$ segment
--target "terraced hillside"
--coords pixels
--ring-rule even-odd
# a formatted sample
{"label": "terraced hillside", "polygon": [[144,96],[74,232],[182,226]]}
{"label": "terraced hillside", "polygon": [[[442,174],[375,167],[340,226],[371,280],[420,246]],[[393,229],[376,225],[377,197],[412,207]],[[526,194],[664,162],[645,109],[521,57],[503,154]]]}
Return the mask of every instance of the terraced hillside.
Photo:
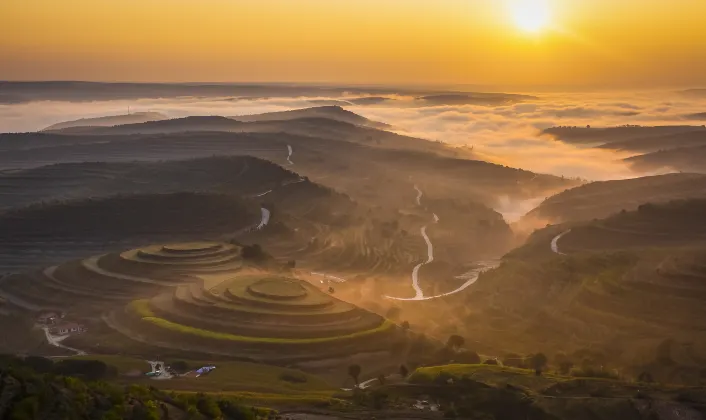
{"label": "terraced hillside", "polygon": [[561,238],[560,244],[562,253],[570,253],[588,250],[600,250],[621,249],[639,247],[655,247],[697,245],[706,247],[706,224],[703,223],[702,218],[706,211],[706,199],[694,199],[692,200],[680,200],[659,204],[648,203],[640,205],[636,211],[618,213],[608,218],[573,227],[570,232]]}
{"label": "terraced hillside", "polygon": [[152,162],[86,162],[58,164],[0,174],[0,210],[25,206],[33,203],[138,194],[159,194],[183,192],[209,192],[242,196],[255,195],[300,180],[299,175],[271,162],[249,156],[232,156],[214,157],[174,161]]}
{"label": "terraced hillside", "polygon": [[[702,221],[706,200],[686,200],[657,205],[642,205],[638,210],[615,215],[606,219],[570,226],[553,226],[535,233],[526,245],[509,253],[498,269],[484,273],[465,296],[452,296],[445,299],[445,305],[434,308],[436,316],[451,322],[439,326],[425,320],[426,314],[411,320],[446,333],[456,333],[472,338],[480,350],[491,354],[544,352],[552,354],[567,353],[575,366],[588,366],[596,370],[606,365],[634,378],[646,371],[658,381],[701,385],[705,380],[706,359],[700,356],[706,349],[706,341],[702,321],[706,315],[706,232]],[[414,310],[404,313],[414,317]]]}
{"label": "terraced hillside", "polygon": [[0,267],[5,271],[19,271],[43,265],[57,264],[67,260],[103,253],[159,241],[178,241],[211,238],[231,239],[238,233],[256,226],[261,222],[261,208],[255,201],[246,201],[232,195],[184,192],[184,193],[117,196],[95,199],[74,200],[65,202],[40,203],[0,213],[0,229],[6,233],[0,240]]}
{"label": "terraced hillside", "polygon": [[523,217],[519,224],[529,225],[540,227],[549,223],[554,224],[575,221],[589,220],[606,217],[624,210],[630,211],[645,203],[657,203],[686,198],[701,198],[706,197],[706,175],[696,174],[669,174],[665,175],[652,176],[623,180],[617,180],[594,182],[564,191],[545,200],[539,206]]}
{"label": "terraced hillside", "polygon": [[[12,274],[3,278],[0,284],[1,294],[8,303],[26,310],[68,310],[81,314],[91,314],[102,311],[110,303],[130,301],[139,296],[150,296],[166,288],[172,288],[184,283],[201,284],[220,280],[223,275],[229,275],[241,268],[240,247],[227,244],[213,244],[190,243],[183,245],[151,246],[136,250],[89,257],[27,273]],[[200,247],[199,252],[181,251],[185,246],[187,250]]]}
{"label": "terraced hillside", "polygon": [[[275,273],[248,268],[241,247],[225,243],[193,242],[150,246],[123,252],[91,257],[27,274],[14,274],[3,278],[0,284],[0,297],[15,310],[32,312],[51,310],[66,312],[72,319],[84,319],[97,331],[98,337],[113,336],[104,344],[88,333],[76,338],[79,347],[94,352],[121,352],[132,347],[172,349],[187,354],[209,354],[261,360],[301,360],[387,350],[398,328],[385,319],[336,298],[307,282]],[[105,325],[95,324],[101,315]]]}
{"label": "terraced hillside", "polygon": [[307,282],[279,275],[265,274],[242,274],[207,290],[197,285],[185,285],[147,300],[135,300],[123,309],[109,314],[106,321],[112,328],[135,340],[156,343],[162,347],[175,347],[187,351],[228,355],[267,361],[300,360],[333,357],[362,352],[388,349],[396,327],[379,316],[337,299]]}

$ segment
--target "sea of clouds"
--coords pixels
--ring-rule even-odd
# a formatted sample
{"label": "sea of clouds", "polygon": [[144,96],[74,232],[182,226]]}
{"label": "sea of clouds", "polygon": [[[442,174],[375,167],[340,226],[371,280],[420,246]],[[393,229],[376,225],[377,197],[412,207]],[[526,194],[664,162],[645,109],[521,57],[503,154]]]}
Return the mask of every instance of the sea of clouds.
{"label": "sea of clouds", "polygon": [[[537,100],[500,106],[462,105],[420,106],[419,102],[409,96],[391,96],[391,100],[382,104],[363,106],[350,105],[344,108],[368,118],[390,124],[394,130],[402,134],[440,141],[456,146],[473,146],[474,153],[480,159],[538,172],[595,180],[627,178],[642,175],[634,172],[621,160],[630,154],[567,144],[539,134],[542,129],[559,125],[568,125],[601,127],[629,124],[649,125],[702,124],[706,123],[688,118],[689,115],[706,112],[706,99],[687,98],[675,92],[614,93],[589,93],[539,94]],[[58,122],[75,119],[124,114],[130,106],[131,112],[148,111],[159,112],[173,118],[194,115],[212,115],[233,116],[311,107],[316,101],[346,98],[334,98],[309,97],[289,98],[259,98],[253,99],[198,97],[79,102],[42,101],[0,106],[0,132],[17,132],[36,131]]]}

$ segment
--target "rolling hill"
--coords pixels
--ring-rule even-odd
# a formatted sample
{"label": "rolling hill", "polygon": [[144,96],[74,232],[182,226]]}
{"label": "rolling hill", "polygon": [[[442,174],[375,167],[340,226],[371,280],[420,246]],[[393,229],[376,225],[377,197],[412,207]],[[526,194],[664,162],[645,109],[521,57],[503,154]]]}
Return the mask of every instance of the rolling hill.
{"label": "rolling hill", "polygon": [[706,173],[706,126],[623,126],[610,128],[554,127],[544,130],[542,134],[551,136],[557,140],[572,144],[579,144],[606,149],[632,153],[635,155],[624,159],[637,173],[673,171]]}
{"label": "rolling hill", "polygon": [[706,173],[706,144],[700,146],[679,148],[654,152],[636,156],[625,159],[635,170],[642,171],[676,170],[688,172],[693,172]]}
{"label": "rolling hill", "polygon": [[0,210],[46,201],[80,199],[119,195],[182,192],[211,192],[233,194],[241,196],[258,194],[280,185],[298,181],[300,176],[269,161],[247,156],[226,156],[161,162],[87,162],[58,164],[0,174]]}
{"label": "rolling hill", "polygon": [[664,150],[668,150],[706,145],[706,129],[696,130],[655,136],[634,138],[629,140],[609,142],[599,147],[607,149],[640,153],[650,153]]}
{"label": "rolling hill", "polygon": [[623,180],[617,180],[594,182],[564,191],[548,198],[524,217],[519,223],[528,226],[541,227],[548,223],[555,224],[576,221],[588,220],[606,217],[623,210],[635,210],[640,205],[648,202],[657,203],[686,198],[701,198],[706,197],[706,175],[696,174],[669,174],[665,175],[652,176]]}
{"label": "rolling hill", "polygon": [[684,125],[685,126],[631,126],[609,127],[602,128],[594,127],[553,127],[543,130],[541,134],[551,136],[558,140],[568,143],[601,145],[622,142],[634,141],[638,143],[644,139],[688,133],[695,131],[704,131],[704,127]]}
{"label": "rolling hill", "polygon": [[[605,219],[583,223],[549,227],[534,234],[524,246],[506,255],[498,269],[483,274],[467,295],[448,297],[446,310],[436,309],[437,315],[449,320],[454,329],[446,329],[474,339],[476,347],[488,352],[513,352],[527,354],[538,351],[569,354],[575,366],[606,366],[634,376],[646,371],[661,382],[700,384],[704,380],[700,373],[706,366],[706,359],[699,356],[706,348],[706,337],[699,323],[704,316],[705,285],[706,229],[700,219],[706,209],[706,200],[682,200],[661,204],[644,204],[636,211],[622,212]],[[552,253],[552,242],[557,248]]]}

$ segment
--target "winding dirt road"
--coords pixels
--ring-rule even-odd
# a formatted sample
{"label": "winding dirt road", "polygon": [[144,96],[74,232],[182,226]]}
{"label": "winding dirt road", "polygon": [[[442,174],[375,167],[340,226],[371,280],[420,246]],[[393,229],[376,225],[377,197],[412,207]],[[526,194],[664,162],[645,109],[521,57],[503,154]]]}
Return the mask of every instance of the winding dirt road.
{"label": "winding dirt road", "polygon": [[61,343],[65,338],[69,337],[68,335],[64,336],[55,336],[50,333],[48,327],[44,327],[45,336],[48,343],[49,344],[56,347],[71,351],[75,353],[80,356],[82,355],[86,355],[87,353],[81,350],[69,347],[62,344]]}
{"label": "winding dirt road", "polygon": [[[427,233],[427,226],[425,225],[419,230],[427,246],[427,260],[418,264],[413,268],[412,275],[412,287],[416,294],[410,298],[404,298],[389,296],[383,296],[388,299],[402,301],[421,301],[439,298],[461,292],[471,285],[476,282],[482,272],[495,268],[499,265],[499,261],[485,261],[477,262],[473,269],[456,278],[461,280],[466,279],[464,283],[456,289],[449,292],[433,296],[425,296],[423,291],[419,285],[419,271],[421,267],[434,261],[434,254],[433,245]],[[421,200],[423,193],[416,184],[414,188],[417,192],[416,203],[421,207]],[[440,219],[436,213],[433,213],[433,223],[438,223]]]}
{"label": "winding dirt road", "polygon": [[267,209],[263,207],[261,207],[261,220],[259,224],[256,228],[256,230],[260,230],[264,228],[269,222],[271,214],[271,212]]}
{"label": "winding dirt road", "polygon": [[552,251],[557,254],[562,255],[567,255],[564,253],[560,252],[558,246],[558,242],[562,237],[571,232],[571,228],[561,233],[552,239],[550,246]]}
{"label": "winding dirt road", "polygon": [[293,153],[293,149],[291,145],[287,145],[288,153],[287,160],[290,165],[291,165],[295,164],[291,161],[291,157]]}

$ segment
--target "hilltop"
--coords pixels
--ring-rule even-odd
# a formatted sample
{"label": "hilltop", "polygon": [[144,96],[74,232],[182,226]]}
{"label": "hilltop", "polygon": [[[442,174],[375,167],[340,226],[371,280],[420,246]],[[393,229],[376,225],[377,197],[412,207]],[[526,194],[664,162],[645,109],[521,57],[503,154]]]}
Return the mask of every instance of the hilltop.
{"label": "hilltop", "polygon": [[454,93],[430,95],[418,97],[417,100],[428,106],[449,105],[471,105],[494,106],[507,105],[539,99],[536,97],[527,95],[496,93],[474,93],[470,94]]}
{"label": "hilltop", "polygon": [[[700,146],[679,148],[654,152],[632,157],[625,159],[634,169],[641,171],[674,170],[693,172],[706,173],[706,143]],[[699,141],[700,144],[705,142]]]}
{"label": "hilltop", "polygon": [[[541,134],[551,136],[563,142],[579,144],[609,145],[612,143],[633,141],[638,143],[642,140],[647,140],[663,136],[670,136],[693,132],[702,132],[706,130],[700,126],[694,126],[684,125],[682,126],[630,126],[608,127],[553,127],[543,130]],[[670,147],[666,143],[664,147]]]}
{"label": "hilltop", "polygon": [[306,118],[322,118],[329,119],[356,125],[382,129],[389,127],[389,125],[384,123],[373,121],[352,112],[346,110],[340,106],[336,105],[324,106],[310,108],[293,110],[250,115],[242,115],[231,117],[234,119],[245,122],[262,121],[282,121]]}
{"label": "hilltop", "polygon": [[166,115],[156,112],[136,112],[131,114],[107,116],[90,118],[85,118],[57,123],[49,126],[41,131],[47,131],[60,130],[75,127],[90,126],[94,127],[101,126],[110,126],[126,124],[131,124],[168,119]]}

